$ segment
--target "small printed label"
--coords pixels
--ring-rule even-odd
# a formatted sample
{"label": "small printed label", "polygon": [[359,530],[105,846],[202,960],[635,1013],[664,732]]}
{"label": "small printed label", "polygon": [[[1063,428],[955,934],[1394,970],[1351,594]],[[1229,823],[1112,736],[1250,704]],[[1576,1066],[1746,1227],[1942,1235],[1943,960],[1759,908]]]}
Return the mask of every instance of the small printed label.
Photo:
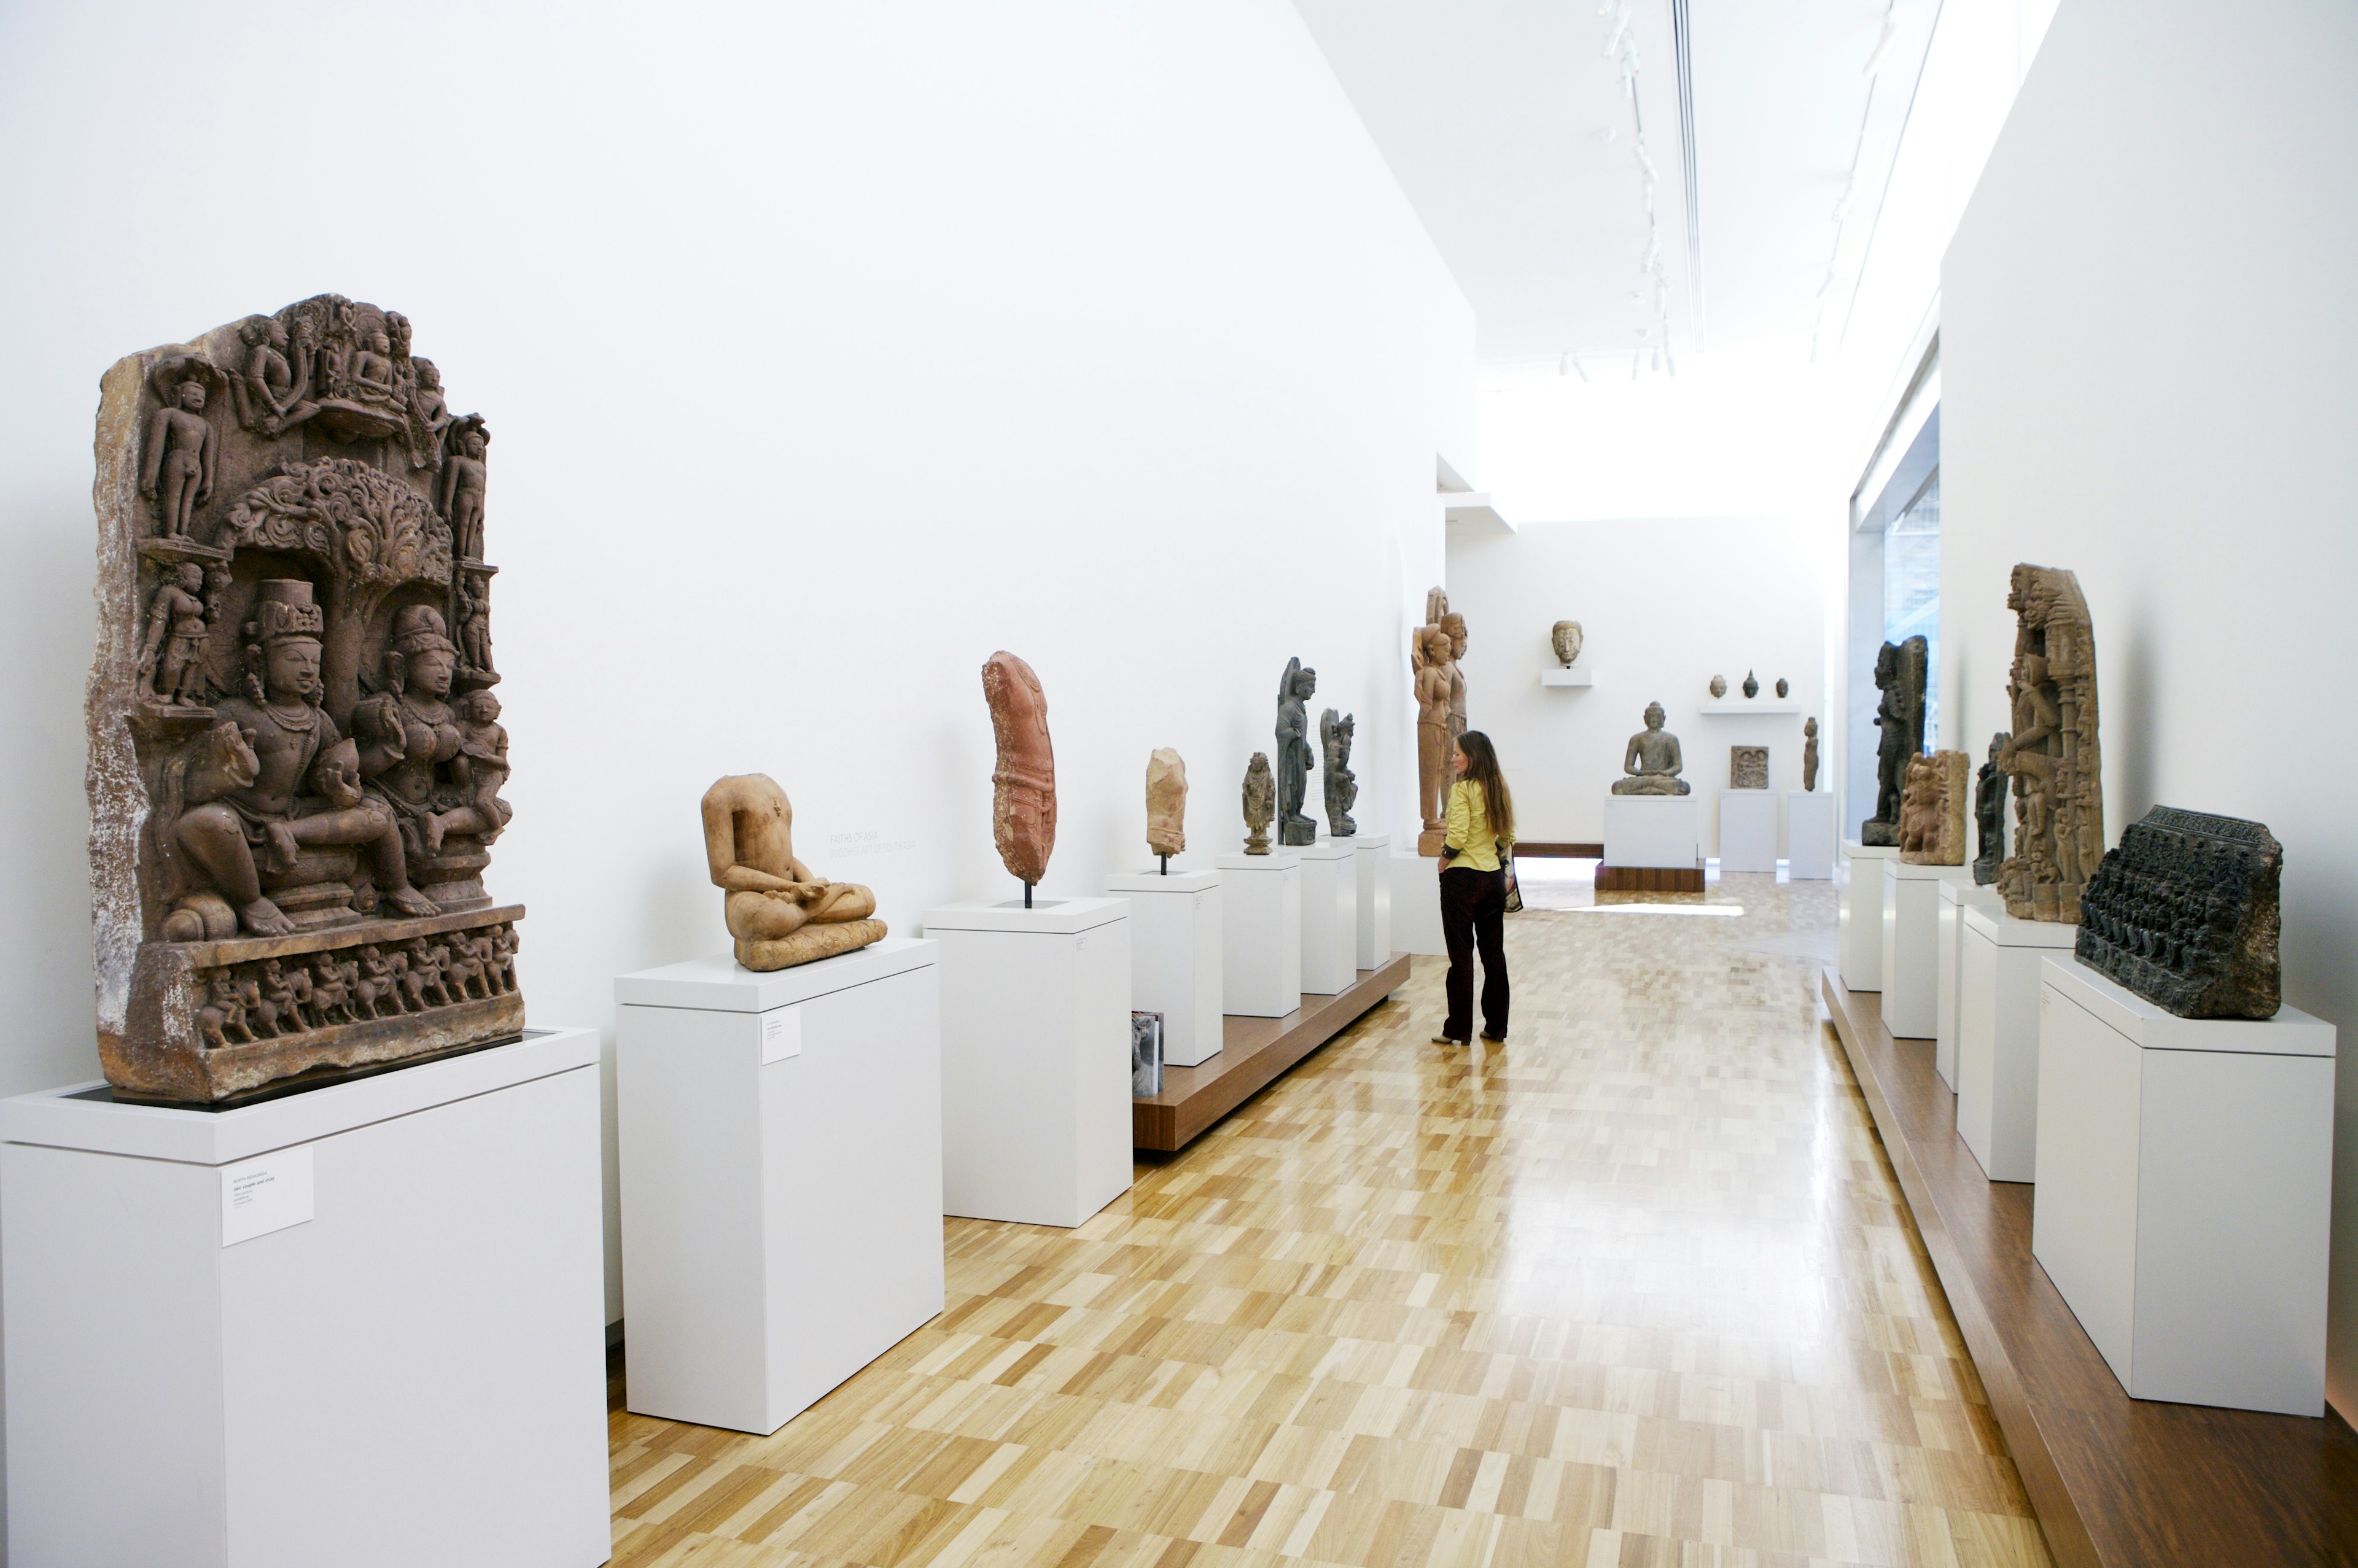
{"label": "small printed label", "polygon": [[789,1006],[770,1011],[762,1015],[762,1037],[761,1062],[763,1065],[801,1054],[800,1006]]}
{"label": "small printed label", "polygon": [[309,1221],[315,1217],[313,1147],[306,1144],[221,1168],[223,1248]]}

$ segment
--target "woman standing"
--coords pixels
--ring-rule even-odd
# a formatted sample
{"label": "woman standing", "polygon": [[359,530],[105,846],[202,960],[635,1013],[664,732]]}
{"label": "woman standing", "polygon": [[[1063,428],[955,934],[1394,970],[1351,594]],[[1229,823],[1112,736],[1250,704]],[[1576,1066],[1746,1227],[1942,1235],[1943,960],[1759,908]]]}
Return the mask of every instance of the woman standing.
{"label": "woman standing", "polygon": [[1484,979],[1481,1000],[1484,1041],[1502,1044],[1508,1033],[1509,985],[1503,947],[1503,916],[1507,904],[1508,874],[1502,866],[1514,840],[1512,800],[1487,735],[1470,730],[1457,737],[1450,758],[1455,779],[1448,792],[1440,888],[1441,918],[1450,963],[1446,980],[1447,1019],[1434,1044],[1466,1045],[1470,1038],[1475,955],[1478,947]]}

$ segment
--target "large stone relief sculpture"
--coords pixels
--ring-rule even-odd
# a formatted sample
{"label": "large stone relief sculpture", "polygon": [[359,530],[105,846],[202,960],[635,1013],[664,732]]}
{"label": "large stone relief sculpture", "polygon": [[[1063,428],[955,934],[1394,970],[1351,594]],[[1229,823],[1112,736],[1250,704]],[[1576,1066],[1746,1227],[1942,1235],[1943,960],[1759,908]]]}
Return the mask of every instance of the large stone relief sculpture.
{"label": "large stone relief sculpture", "polygon": [[2005,808],[2008,783],[2000,769],[1999,759],[2010,736],[2003,730],[1993,735],[1985,760],[1976,774],[1974,808],[1977,851],[1973,866],[1974,883],[1985,886],[1994,883],[2005,856]]}
{"label": "large stone relief sculpture", "polygon": [[1164,747],[1151,752],[1145,781],[1148,845],[1167,875],[1169,858],[1185,851],[1184,816],[1188,784],[1184,762],[1175,749]]}
{"label": "large stone relief sculpture", "polygon": [[1996,884],[2013,917],[2070,924],[2078,921],[2081,892],[2104,851],[2095,661],[2090,616],[2075,577],[2071,571],[2018,564],[2013,570],[2007,605],[2017,613],[2017,634],[2009,689],[2013,730],[1998,757],[1999,769],[2013,779],[2017,817],[2011,853],[2000,868]]}
{"label": "large stone relief sculpture", "polygon": [[1011,653],[1000,650],[981,668],[982,682],[993,725],[997,759],[993,775],[993,838],[1005,868],[1024,884],[1024,906],[1031,907],[1033,888],[1042,880],[1054,848],[1056,822],[1056,790],[1044,696],[1040,681],[1026,662]]}
{"label": "large stone relief sculpture", "polygon": [[2124,831],[2119,846],[2105,853],[2082,895],[2080,928],[2074,949],[2078,959],[2176,1015],[2192,1018],[2270,1018],[2280,1007],[2279,908],[2283,848],[2261,823],[2157,806]]}
{"label": "large stone relief sculpture", "polygon": [[1643,713],[1644,729],[1631,738],[1625,749],[1625,776],[1613,782],[1610,793],[1624,795],[1684,795],[1692,792],[1689,784],[1678,775],[1682,772],[1682,752],[1677,737],[1665,731],[1666,712],[1659,702],[1650,703]]}
{"label": "large stone relief sculpture", "polygon": [[1355,719],[1330,708],[1325,710],[1320,720],[1321,747],[1325,764],[1325,803],[1331,838],[1355,837],[1357,825],[1349,814],[1357,795],[1357,777],[1348,765],[1355,735]]}
{"label": "large stone relief sculpture", "polygon": [[1878,654],[1874,679],[1881,694],[1876,723],[1879,728],[1876,816],[1862,824],[1861,843],[1866,846],[1896,847],[1899,838],[1902,798],[1909,759],[1923,753],[1928,646],[1926,639],[1919,634],[1898,644],[1884,643]]}
{"label": "large stone relief sculpture", "polygon": [[1249,855],[1263,856],[1271,853],[1270,827],[1275,816],[1276,785],[1266,752],[1252,753],[1242,785],[1241,803],[1248,831],[1244,852]]}
{"label": "large stone relief sculpture", "polygon": [[877,903],[864,885],[825,881],[795,855],[792,843],[792,806],[782,788],[763,773],[723,776],[706,792],[699,806],[711,881],[725,892],[724,916],[738,963],[752,970],[774,971],[864,946],[888,935],[885,922],[872,918]]}
{"label": "large stone relief sculpture", "polygon": [[1909,758],[1904,788],[1898,846],[1901,862],[1946,866],[1963,866],[1965,859],[1965,795],[1970,760],[1963,752],[1942,751]]}
{"label": "large stone relief sculpture", "polygon": [[[520,905],[494,906],[482,878],[507,822],[508,741],[493,695],[479,500],[464,551],[438,502],[451,453],[438,377],[411,352],[407,320],[375,306],[325,295],[119,362],[103,380],[97,434],[98,639],[87,704],[98,1044],[105,1076],[123,1098],[211,1103],[515,1037],[525,1020],[514,969]],[[482,652],[470,659],[449,633],[456,621]]]}
{"label": "large stone relief sculpture", "polygon": [[1278,819],[1280,842],[1290,847],[1308,846],[1315,841],[1315,822],[1305,811],[1307,773],[1314,764],[1309,733],[1308,700],[1315,692],[1316,674],[1295,658],[1291,660],[1282,679],[1275,724],[1276,775],[1279,791]]}

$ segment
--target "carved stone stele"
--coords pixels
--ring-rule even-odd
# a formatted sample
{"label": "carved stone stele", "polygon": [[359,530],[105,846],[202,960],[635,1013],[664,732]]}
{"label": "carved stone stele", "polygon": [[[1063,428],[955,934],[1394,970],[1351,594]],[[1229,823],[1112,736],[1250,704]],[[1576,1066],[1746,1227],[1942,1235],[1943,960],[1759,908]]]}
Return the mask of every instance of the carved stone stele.
{"label": "carved stone stele", "polygon": [[1306,774],[1316,764],[1312,751],[1307,703],[1315,691],[1315,672],[1292,658],[1282,678],[1274,728],[1280,842],[1291,847],[1308,846],[1315,841],[1315,822],[1306,812]]}
{"label": "carved stone stele", "polygon": [[2008,783],[1999,768],[1999,758],[2010,736],[2003,730],[1993,734],[1986,759],[1976,774],[1974,809],[1978,849],[1973,864],[1974,883],[1985,886],[1995,881],[2005,856],[2005,808]]}
{"label": "carved stone stele", "polygon": [[1896,644],[1885,642],[1878,654],[1874,680],[1880,691],[1878,708],[1877,801],[1875,816],[1861,825],[1861,842],[1867,846],[1896,847],[1899,838],[1902,798],[1909,759],[1923,753],[1928,652],[1927,640],[1919,634]]}
{"label": "carved stone stele", "polygon": [[1966,827],[1965,803],[1971,760],[1962,752],[1943,751],[1909,759],[1904,789],[1898,847],[1903,863],[1959,866],[1965,863]]}
{"label": "carved stone stele", "polygon": [[872,918],[876,905],[872,892],[860,884],[825,881],[795,855],[791,839],[792,806],[783,789],[765,774],[721,777],[704,795],[699,807],[711,881],[724,891],[724,917],[738,963],[750,969],[770,972],[855,949],[888,935],[885,922]]}
{"label": "carved stone stele", "polygon": [[1176,856],[1185,851],[1184,814],[1188,788],[1184,762],[1175,749],[1164,747],[1151,752],[1145,781],[1148,844],[1151,851],[1159,857]]}
{"label": "carved stone stele", "polygon": [[2283,852],[2280,845],[2260,823],[2157,806],[2124,831],[2119,846],[2105,853],[2082,895],[2077,959],[2176,1015],[2192,1018],[2270,1018],[2280,1008],[2279,901]]}
{"label": "carved stone stele", "polygon": [[1056,795],[1054,762],[1043,687],[1029,665],[1013,654],[1000,650],[982,667],[982,681],[993,724],[997,755],[992,816],[994,842],[1007,871],[1029,886],[1042,881],[1054,847],[1056,823]]}
{"label": "carved stone stele", "polygon": [[1552,650],[1562,665],[1568,668],[1575,662],[1582,649],[1584,639],[1582,624],[1576,621],[1566,620],[1556,622],[1552,629],[1551,643]]}
{"label": "carved stone stele", "polygon": [[1349,814],[1357,795],[1357,777],[1348,765],[1355,735],[1355,719],[1330,708],[1325,710],[1320,720],[1321,745],[1325,770],[1324,780],[1325,811],[1331,838],[1355,837],[1357,825]]}
{"label": "carved stone stele", "polygon": [[[525,1023],[514,968],[520,906],[494,906],[482,882],[492,846],[508,824],[508,742],[493,694],[481,524],[483,421],[450,419],[435,367],[411,353],[408,320],[374,306],[327,294],[121,361],[103,378],[96,438],[97,642],[87,701],[97,1039],[103,1073],[123,1098],[211,1103],[514,1038]],[[464,549],[443,500],[460,425],[467,429]],[[464,655],[453,625],[481,655]]]}
{"label": "carved stone stele", "polygon": [[2017,818],[2011,852],[2000,868],[1996,884],[2011,916],[2070,924],[2079,920],[2080,893],[2104,852],[2095,656],[2090,616],[2075,576],[2068,570],[2018,564],[2012,571],[2008,604],[2017,613],[2017,637],[2009,684],[2012,730],[1998,757],[1999,769],[2013,779]]}
{"label": "carved stone stele", "polygon": [[1740,790],[1766,790],[1768,786],[1768,747],[1736,745],[1730,748],[1730,788]]}
{"label": "carved stone stele", "polygon": [[1270,828],[1275,815],[1275,782],[1266,752],[1253,752],[1242,784],[1242,807],[1248,833],[1244,852],[1251,856],[1271,854]]}

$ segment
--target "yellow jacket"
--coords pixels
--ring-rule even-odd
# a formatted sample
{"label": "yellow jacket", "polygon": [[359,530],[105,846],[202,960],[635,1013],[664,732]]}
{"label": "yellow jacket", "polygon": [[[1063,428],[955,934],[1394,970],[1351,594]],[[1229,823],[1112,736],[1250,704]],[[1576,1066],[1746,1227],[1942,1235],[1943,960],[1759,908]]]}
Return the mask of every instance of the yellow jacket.
{"label": "yellow jacket", "polygon": [[1513,838],[1511,832],[1502,838],[1493,833],[1488,818],[1485,795],[1478,784],[1461,778],[1452,784],[1446,806],[1444,847],[1459,852],[1445,862],[1445,869],[1467,868],[1486,871],[1500,870],[1500,846],[1511,847]]}

